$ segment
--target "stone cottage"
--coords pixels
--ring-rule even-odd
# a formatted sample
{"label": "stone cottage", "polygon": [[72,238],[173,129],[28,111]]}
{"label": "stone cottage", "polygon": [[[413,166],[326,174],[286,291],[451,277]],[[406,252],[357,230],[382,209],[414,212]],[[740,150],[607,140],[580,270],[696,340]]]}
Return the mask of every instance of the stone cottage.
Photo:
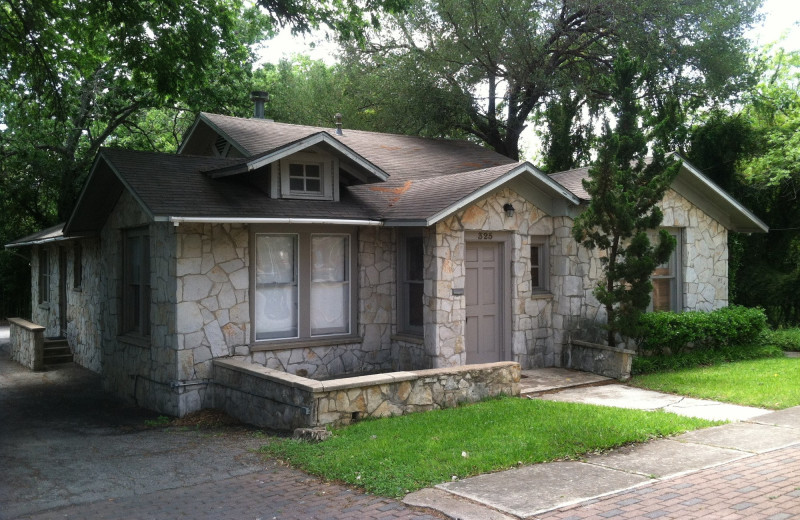
{"label": "stone cottage", "polygon": [[[98,155],[73,213],[66,224],[16,241],[6,247],[31,247],[33,321],[46,327],[46,336],[66,336],[76,362],[102,374],[107,388],[157,411],[180,416],[208,405],[213,360],[228,357],[316,380],[351,373],[447,367],[506,360],[518,362],[523,368],[565,366],[570,341],[606,318],[591,291],[600,274],[600,261],[571,238],[572,221],[589,199],[581,184],[585,168],[547,176],[528,162],[516,162],[473,143],[331,128],[320,128],[200,113],[176,155],[104,148]],[[728,304],[727,231],[766,232],[765,225],[686,161],[663,202],[664,226],[679,239],[673,258],[654,273],[653,309],[712,310]]]}

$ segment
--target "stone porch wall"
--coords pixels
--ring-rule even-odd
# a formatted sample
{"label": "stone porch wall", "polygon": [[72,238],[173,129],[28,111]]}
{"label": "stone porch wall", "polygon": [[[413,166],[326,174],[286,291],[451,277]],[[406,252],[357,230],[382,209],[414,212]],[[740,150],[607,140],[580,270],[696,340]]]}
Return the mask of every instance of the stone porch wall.
{"label": "stone porch wall", "polygon": [[101,332],[102,326],[100,321],[101,309],[105,305],[103,289],[105,274],[100,268],[100,245],[96,239],[81,240],[82,270],[81,287],[73,287],[75,264],[74,250],[75,244],[71,243],[67,258],[67,297],[68,295],[66,337],[73,352],[74,362],[98,373],[102,371]]}
{"label": "stone porch wall", "polygon": [[488,397],[502,394],[519,395],[520,368],[518,364],[509,362],[383,374],[325,381],[316,381],[249,363],[241,358],[214,360],[214,406],[245,422],[259,426],[285,430],[294,428],[327,425],[340,426],[365,417],[381,417],[451,407],[463,402],[475,402]]}
{"label": "stone porch wall", "polygon": [[11,358],[16,362],[32,370],[37,371],[43,369],[43,359],[44,337],[45,328],[20,318],[9,318],[8,320],[10,327],[10,350]]}

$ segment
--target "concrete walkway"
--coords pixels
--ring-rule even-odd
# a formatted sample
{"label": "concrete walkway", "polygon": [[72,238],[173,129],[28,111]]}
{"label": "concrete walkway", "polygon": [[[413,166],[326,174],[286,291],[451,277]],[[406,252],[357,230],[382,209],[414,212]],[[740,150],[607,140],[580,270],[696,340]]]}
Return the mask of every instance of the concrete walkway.
{"label": "concrete walkway", "polygon": [[[586,518],[768,518],[772,520],[800,519],[800,406],[777,412],[658,393],[614,384],[588,387],[572,387],[552,392],[540,389],[540,398],[648,410],[663,410],[684,415],[735,422],[586,457],[583,461],[557,462],[527,466],[443,484],[407,495],[404,500],[407,504],[433,508],[452,518],[464,520],[506,520],[518,518],[554,518],[576,520]],[[650,502],[641,496],[663,497]],[[716,496],[728,497],[723,501],[711,501]]]}

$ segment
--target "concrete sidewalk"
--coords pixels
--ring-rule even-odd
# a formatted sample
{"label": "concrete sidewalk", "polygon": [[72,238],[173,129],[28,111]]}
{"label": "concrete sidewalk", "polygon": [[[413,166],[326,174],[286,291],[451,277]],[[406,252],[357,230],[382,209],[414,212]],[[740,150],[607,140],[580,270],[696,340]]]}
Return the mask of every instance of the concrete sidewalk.
{"label": "concrete sidewalk", "polygon": [[[733,490],[740,489],[744,495],[764,486],[762,494],[742,501],[753,506],[760,500],[769,502],[768,496],[786,496],[785,504],[775,514],[774,520],[800,518],[800,406],[777,412],[700,400],[687,400],[681,397],[635,389],[621,385],[571,389],[541,396],[546,399],[584,402],[652,410],[661,409],[692,416],[741,421],[623,448],[599,455],[591,455],[580,461],[558,462],[533,465],[442,484],[410,494],[404,500],[407,504],[433,508],[453,518],[464,520],[506,520],[516,518],[560,518],[558,511],[600,502],[601,497],[636,492],[658,486],[680,485],[681,480],[705,471],[710,475],[688,487],[712,495],[729,496]],[[563,518],[635,518],[693,518],[691,505],[681,505],[701,498],[672,493],[671,498],[684,497],[683,501],[672,504],[673,510],[662,507],[656,516],[648,516],[646,511],[633,507],[626,510],[616,502],[604,510],[596,505],[589,516],[567,515]],[[730,464],[745,464],[764,469],[771,463],[774,467],[769,471],[789,473],[772,487],[763,476],[752,474],[752,485],[734,484],[713,476],[726,472]],[[695,512],[703,510],[697,517],[718,517],[704,509],[709,505],[701,500]],[[752,509],[740,518],[754,518]],[[634,497],[628,506],[641,502]]]}

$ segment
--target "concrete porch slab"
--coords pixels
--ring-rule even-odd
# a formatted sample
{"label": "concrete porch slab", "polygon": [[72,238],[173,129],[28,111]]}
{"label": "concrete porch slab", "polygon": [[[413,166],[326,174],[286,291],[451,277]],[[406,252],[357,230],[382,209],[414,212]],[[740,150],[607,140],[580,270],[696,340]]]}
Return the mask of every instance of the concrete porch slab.
{"label": "concrete porch slab", "polygon": [[521,371],[520,388],[520,396],[535,395],[577,387],[606,384],[616,381],[611,378],[586,372],[555,367],[551,368],[528,369]]}

